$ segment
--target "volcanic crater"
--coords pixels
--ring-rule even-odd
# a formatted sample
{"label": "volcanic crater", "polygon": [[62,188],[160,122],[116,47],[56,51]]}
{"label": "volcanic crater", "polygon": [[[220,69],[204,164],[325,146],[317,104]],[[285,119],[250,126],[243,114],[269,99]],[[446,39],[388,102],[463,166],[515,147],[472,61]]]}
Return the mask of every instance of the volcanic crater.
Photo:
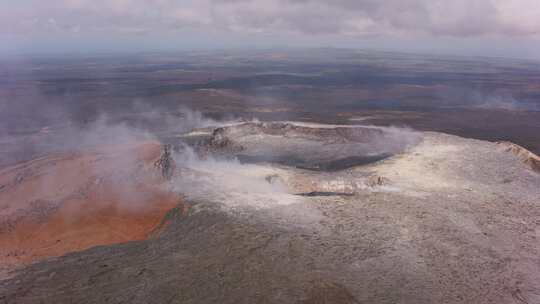
{"label": "volcanic crater", "polygon": [[[294,122],[245,122],[193,130],[176,138],[174,151],[156,144],[130,146],[131,151],[145,151],[145,157],[125,158],[128,154],[105,150],[84,158],[47,158],[4,169],[1,190],[3,219],[11,218],[23,207],[11,206],[9,202],[26,202],[31,210],[43,202],[62,201],[59,211],[73,198],[76,207],[94,203],[93,197],[102,197],[96,185],[126,183],[144,207],[134,214],[156,214],[143,229],[133,229],[130,220],[119,224],[127,232],[140,231],[129,236],[69,247],[41,254],[43,248],[49,248],[51,237],[30,256],[33,263],[8,273],[13,278],[0,282],[0,299],[8,303],[72,302],[103,303],[107,301],[137,303],[485,303],[539,302],[540,246],[537,241],[540,231],[540,175],[529,163],[538,156],[522,152],[519,147],[503,148],[499,144],[433,132],[420,132],[395,128],[310,124]],[[34,189],[21,186],[39,178],[53,177],[58,168],[66,181],[81,181],[68,187],[61,183]],[[17,230],[28,241],[16,243],[21,249],[34,241],[38,231],[46,231],[52,215],[44,214],[45,224],[37,224],[30,230]],[[80,234],[70,225],[64,232],[75,239],[90,240],[105,233],[90,231]],[[87,163],[100,162],[104,159],[114,160],[100,167],[99,174],[81,169]],[[10,245],[14,238],[12,232],[1,231],[0,238]],[[93,212],[84,215],[100,221],[108,216]],[[121,211],[126,202],[107,198]],[[84,187],[86,195],[73,197]],[[185,145],[186,138],[198,143]],[[155,163],[168,166],[156,168]]]}
{"label": "volcanic crater", "polygon": [[416,144],[421,140],[421,134],[403,129],[359,126],[339,126],[284,122],[249,122],[240,124],[217,128],[213,131],[211,136],[200,144],[203,149],[217,155],[233,156],[243,163],[261,163],[265,162],[285,165],[303,169],[319,171],[337,171],[374,162],[385,159],[403,151],[407,148]]}

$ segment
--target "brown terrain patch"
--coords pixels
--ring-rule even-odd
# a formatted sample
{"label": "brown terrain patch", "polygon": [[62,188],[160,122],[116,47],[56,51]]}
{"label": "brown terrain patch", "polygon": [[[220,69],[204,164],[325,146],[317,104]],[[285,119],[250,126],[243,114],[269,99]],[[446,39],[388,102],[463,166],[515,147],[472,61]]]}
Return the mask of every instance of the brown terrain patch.
{"label": "brown terrain patch", "polygon": [[154,165],[160,156],[161,144],[154,142],[141,143],[103,147],[82,153],[66,153],[47,156],[4,169],[0,171],[0,270],[50,257],[59,256],[69,252],[82,250],[95,246],[145,239],[159,226],[165,213],[179,204],[178,196],[168,191],[165,186],[165,181]]}

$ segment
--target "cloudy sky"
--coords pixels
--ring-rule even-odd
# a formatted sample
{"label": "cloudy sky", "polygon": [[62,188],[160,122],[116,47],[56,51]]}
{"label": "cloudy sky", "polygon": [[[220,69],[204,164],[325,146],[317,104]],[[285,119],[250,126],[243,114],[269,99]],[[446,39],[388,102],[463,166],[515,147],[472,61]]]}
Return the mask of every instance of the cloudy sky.
{"label": "cloudy sky", "polygon": [[0,0],[0,53],[29,53],[50,52],[162,50],[212,48],[250,48],[320,46],[348,47],[497,56],[540,59],[540,0],[287,0],[27,0]]}

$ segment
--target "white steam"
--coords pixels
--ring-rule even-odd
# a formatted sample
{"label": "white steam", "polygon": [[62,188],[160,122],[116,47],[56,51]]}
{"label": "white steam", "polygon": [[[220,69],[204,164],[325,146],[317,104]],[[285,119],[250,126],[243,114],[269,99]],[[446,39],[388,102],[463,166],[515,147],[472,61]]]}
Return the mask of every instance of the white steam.
{"label": "white steam", "polygon": [[227,207],[271,208],[280,205],[288,205],[300,202],[302,198],[289,193],[288,187],[279,180],[269,182],[268,176],[282,175],[287,174],[283,171],[269,166],[250,164],[242,164],[236,160],[215,159],[210,157],[202,159],[188,146],[184,146],[182,151],[174,154],[174,159],[179,171],[171,183],[174,190],[183,194],[189,199],[194,200],[210,201],[220,203]]}

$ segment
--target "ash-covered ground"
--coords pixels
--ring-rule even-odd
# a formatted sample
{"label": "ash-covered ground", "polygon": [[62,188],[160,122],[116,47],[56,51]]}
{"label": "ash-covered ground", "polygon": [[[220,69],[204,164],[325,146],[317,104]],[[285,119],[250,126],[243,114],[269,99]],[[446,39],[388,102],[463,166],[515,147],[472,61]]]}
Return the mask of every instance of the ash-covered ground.
{"label": "ash-covered ground", "polygon": [[198,128],[177,135],[158,163],[168,165],[154,168],[158,175],[166,171],[166,190],[181,197],[183,203],[166,214],[157,230],[145,239],[114,245],[100,246],[41,261],[16,269],[0,286],[0,301],[7,303],[381,303],[535,303],[540,301],[540,187],[537,156],[516,145],[475,140],[439,133],[380,127],[326,125],[289,122],[233,122]]}

